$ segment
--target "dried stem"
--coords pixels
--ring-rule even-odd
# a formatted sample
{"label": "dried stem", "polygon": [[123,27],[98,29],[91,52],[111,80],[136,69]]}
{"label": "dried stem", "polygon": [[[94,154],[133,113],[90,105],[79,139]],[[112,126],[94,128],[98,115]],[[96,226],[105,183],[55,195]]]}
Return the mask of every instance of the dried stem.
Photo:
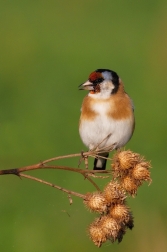
{"label": "dried stem", "polygon": [[[139,187],[146,181],[151,182],[150,172],[149,170],[151,167],[150,162],[147,161],[137,153],[135,153],[129,150],[125,151],[117,152],[112,159],[112,170],[88,170],[88,163],[87,161],[88,157],[99,158],[99,157],[111,160],[110,158],[106,158],[102,156],[102,153],[108,152],[114,150],[114,145],[99,149],[100,143],[96,148],[88,152],[84,152],[51,158],[33,165],[5,170],[0,170],[0,175],[4,175],[11,174],[38,182],[50,186],[63,192],[67,193],[70,205],[73,201],[72,200],[71,195],[84,199],[84,203],[90,211],[96,212],[101,215],[89,226],[89,234],[94,244],[99,247],[108,240],[112,242],[116,241],[120,242],[128,229],[132,229],[134,225],[133,222],[133,215],[126,203],[125,199],[129,196],[135,196]],[[96,192],[83,194],[69,190],[39,178],[22,173],[25,172],[40,169],[56,169],[79,173],[86,179],[96,188]],[[61,159],[69,158],[80,157],[80,162],[84,160],[86,169],[74,168],[66,166],[50,165],[47,163]],[[93,181],[91,177],[104,179],[110,176],[101,176],[101,174],[112,174],[112,180],[105,186],[104,190],[101,191],[97,184]]]}
{"label": "dried stem", "polygon": [[[45,164],[56,160],[68,158],[76,157],[81,156],[81,153],[76,153],[78,154],[72,154],[61,156],[56,157],[52,158],[49,159],[42,162],[42,164]],[[83,154],[86,155],[86,153]]]}
{"label": "dried stem", "polygon": [[38,164],[36,165],[27,166],[20,168],[16,168],[4,170],[0,170],[0,175],[9,175],[7,174],[19,175],[20,172],[24,172],[33,170],[42,169],[54,169],[65,170],[79,173],[85,176],[90,175],[88,174],[100,173],[104,173],[111,174],[111,170],[83,170],[78,168],[74,168],[66,166],[57,166],[55,165],[45,166]]}
{"label": "dried stem", "polygon": [[85,195],[69,190],[65,189],[61,187],[46,181],[32,176],[26,174],[20,173],[19,176],[22,177],[36,181],[52,187],[62,191],[70,195],[72,195],[85,199]]}
{"label": "dried stem", "polygon": [[37,164],[27,166],[19,168],[15,168],[6,170],[0,170],[0,175],[7,175],[11,174],[24,177],[35,180],[35,181],[43,183],[49,185],[65,192],[69,194],[69,193],[73,194],[73,192],[67,190],[55,185],[54,187],[54,185],[50,183],[37,178],[33,177],[32,176],[23,174],[23,172],[24,172],[41,169],[56,169],[63,170],[80,173],[80,174],[84,176],[84,178],[88,180],[96,189],[96,190],[100,191],[100,189],[96,183],[92,180],[91,176],[95,178],[100,177],[98,178],[102,178],[102,176],[96,176],[93,174],[98,173],[104,173],[111,174],[111,170],[107,171],[101,170],[91,170],[91,171],[87,169],[85,170],[77,168],[67,167],[69,166],[52,165],[48,165],[49,162],[51,162],[62,159],[68,158],[77,157],[81,156],[81,158],[86,157],[99,157],[98,154],[98,153],[102,153],[105,151],[102,149],[97,149],[99,150],[94,150],[87,152],[82,153],[72,154],[61,156],[56,157],[48,159]]}

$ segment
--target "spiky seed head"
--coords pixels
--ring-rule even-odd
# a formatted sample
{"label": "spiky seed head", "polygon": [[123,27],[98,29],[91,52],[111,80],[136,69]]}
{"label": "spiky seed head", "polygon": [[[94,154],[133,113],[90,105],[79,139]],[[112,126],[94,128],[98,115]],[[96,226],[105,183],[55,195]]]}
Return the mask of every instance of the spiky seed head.
{"label": "spiky seed head", "polygon": [[137,153],[135,153],[129,150],[125,151],[119,151],[114,155],[113,160],[113,169],[120,170],[124,170],[132,168],[140,159],[140,155]]}
{"label": "spiky seed head", "polygon": [[129,176],[127,176],[123,178],[122,177],[121,184],[125,191],[131,195],[132,196],[136,195],[138,187],[142,184],[138,181]]}
{"label": "spiky seed head", "polygon": [[134,179],[142,181],[147,181],[151,182],[150,172],[149,169],[150,167],[150,163],[148,162],[141,162],[137,164],[136,164],[134,168],[133,167],[132,175],[134,178]]}
{"label": "spiky seed head", "polygon": [[101,227],[105,235],[105,237],[113,242],[118,238],[118,232],[119,234],[120,227],[119,223],[113,218],[109,215],[104,215],[106,216],[102,216],[101,219],[100,224],[101,222]]}
{"label": "spiky seed head", "polygon": [[107,240],[106,235],[104,231],[101,227],[101,225],[100,218],[97,219],[90,225],[88,230],[89,234],[90,237],[96,246],[100,247],[102,244],[103,243]]}
{"label": "spiky seed head", "polygon": [[129,223],[130,219],[134,220],[133,219],[132,214],[130,211],[129,207],[124,204],[116,204],[112,206],[111,205],[109,212],[109,213],[111,216],[112,217],[118,221],[121,225],[127,225],[125,224]]}
{"label": "spiky seed head", "polygon": [[105,198],[101,192],[92,192],[94,193],[90,193],[86,194],[86,196],[84,200],[84,203],[88,209],[94,212],[102,213],[106,212],[107,208],[107,202]]}
{"label": "spiky seed head", "polygon": [[125,192],[118,182],[116,181],[110,181],[106,186],[104,189],[103,194],[106,200],[108,205],[114,204],[117,203],[122,203],[125,199],[126,197]]}

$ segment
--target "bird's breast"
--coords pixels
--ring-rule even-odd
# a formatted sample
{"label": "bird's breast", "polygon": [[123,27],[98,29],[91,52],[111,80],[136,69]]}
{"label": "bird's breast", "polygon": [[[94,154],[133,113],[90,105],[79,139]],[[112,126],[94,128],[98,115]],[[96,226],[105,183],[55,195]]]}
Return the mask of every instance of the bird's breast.
{"label": "bird's breast", "polygon": [[125,145],[129,140],[133,132],[134,124],[134,117],[132,107],[130,101],[130,99],[126,101],[119,99],[119,104],[117,100],[112,99],[100,100],[91,99],[88,95],[83,102],[80,120],[80,125],[79,130],[81,138],[85,145],[89,147],[89,148],[93,148],[103,141],[107,136],[111,134],[111,136],[101,144],[101,148],[107,145],[111,145],[117,143],[116,147],[120,147]]}

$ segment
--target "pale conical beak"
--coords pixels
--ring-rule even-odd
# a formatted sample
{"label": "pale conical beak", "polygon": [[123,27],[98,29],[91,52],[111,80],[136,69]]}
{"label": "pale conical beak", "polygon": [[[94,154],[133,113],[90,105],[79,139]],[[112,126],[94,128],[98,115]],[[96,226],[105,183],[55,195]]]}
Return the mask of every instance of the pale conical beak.
{"label": "pale conical beak", "polygon": [[94,90],[93,86],[93,82],[92,84],[89,80],[84,83],[80,85],[79,86],[79,90]]}

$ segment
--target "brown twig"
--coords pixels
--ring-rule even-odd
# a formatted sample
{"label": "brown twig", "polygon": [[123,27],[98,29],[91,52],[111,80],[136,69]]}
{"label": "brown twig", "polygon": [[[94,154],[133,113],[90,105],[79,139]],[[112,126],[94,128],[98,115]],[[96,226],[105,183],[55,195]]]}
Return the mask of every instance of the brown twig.
{"label": "brown twig", "polygon": [[[61,159],[81,156],[82,160],[87,160],[88,157],[111,159],[102,156],[102,153],[109,152],[109,148],[105,148],[92,150],[88,152],[55,157],[33,165],[5,170],[0,170],[0,175],[4,175],[11,174],[38,182],[49,186],[59,190],[67,194],[70,205],[73,201],[71,195],[84,199],[84,203],[92,212],[96,212],[101,215],[89,226],[89,235],[93,242],[99,247],[106,241],[109,240],[114,243],[117,239],[120,243],[127,229],[132,229],[134,225],[133,222],[133,217],[132,213],[127,205],[125,200],[128,195],[135,196],[139,187],[146,181],[151,182],[150,172],[149,170],[151,167],[150,162],[147,161],[137,153],[135,153],[129,150],[127,151],[118,152],[114,155],[112,165],[112,170],[88,170],[87,168],[88,163],[86,161],[86,169],[72,168],[73,167],[54,165],[48,165],[49,162],[55,161]],[[22,173],[29,171],[36,170],[38,169],[57,169],[79,173],[86,179],[96,188],[97,192],[83,194],[69,190],[39,178]],[[105,174],[110,175],[112,172],[112,180],[105,186],[104,190],[101,191],[97,184],[90,177],[104,179],[110,176],[101,176],[101,174]],[[114,147],[109,145],[111,151]],[[65,212],[70,216],[65,210],[62,211]]]}
{"label": "brown twig", "polygon": [[87,169],[85,170],[77,168],[74,168],[66,166],[62,166],[52,165],[44,166],[40,164],[36,164],[38,165],[25,166],[25,167],[9,169],[5,170],[0,170],[0,175],[7,175],[11,174],[15,175],[19,175],[19,173],[33,170],[42,169],[54,169],[65,170],[79,173],[85,176],[87,176],[84,174],[97,173],[104,173],[111,174],[111,170],[89,170]]}
{"label": "brown twig", "polygon": [[[63,166],[44,166],[39,164],[37,165],[33,165],[20,168],[17,168],[5,170],[0,170],[0,175],[7,175],[11,174],[19,176],[23,172],[34,170],[41,169],[57,169],[69,171],[76,172],[82,174],[84,177],[85,178],[99,191],[100,191],[100,189],[94,181],[89,177],[89,173],[91,173],[87,171],[89,170],[81,170],[83,169],[74,168]],[[94,172],[96,171],[91,171]]]}
{"label": "brown twig", "polygon": [[85,195],[69,190],[66,189],[51,183],[41,179],[25,174],[21,173],[20,172],[19,176],[22,177],[36,181],[52,187],[62,191],[68,194],[69,195],[73,195],[84,199],[85,197]]}
{"label": "brown twig", "polygon": [[[95,178],[97,177],[102,178],[102,176],[95,176],[95,173],[103,173],[111,174],[111,170],[91,170],[91,171],[87,169],[85,170],[77,168],[67,167],[69,166],[51,165],[46,165],[50,162],[51,162],[62,159],[76,157],[82,156],[83,159],[84,155],[86,157],[94,157],[98,158],[99,157],[106,158],[102,156],[97,155],[100,153],[103,153],[104,150],[103,149],[99,149],[97,150],[93,150],[86,152],[82,153],[72,154],[61,156],[56,157],[48,159],[38,163],[38,164],[31,165],[19,168],[16,168],[4,170],[0,170],[0,175],[7,175],[11,174],[24,177],[31,178],[39,182],[44,181],[34,177],[32,177],[28,175],[23,174],[23,172],[25,172],[40,169],[56,169],[63,170],[80,173],[80,174],[84,176],[84,178],[88,180],[96,189],[96,190],[100,191],[100,189],[96,183],[90,178],[91,176]],[[60,190],[61,190],[60,187],[54,187]],[[109,159],[111,158],[107,158],[105,159]],[[51,185],[50,183],[47,184]],[[45,181],[46,183],[44,184],[48,183]]]}
{"label": "brown twig", "polygon": [[48,159],[42,162],[42,164],[45,164],[56,160],[69,158],[81,156],[81,153],[76,153],[78,154],[72,154],[61,156],[56,157]]}

